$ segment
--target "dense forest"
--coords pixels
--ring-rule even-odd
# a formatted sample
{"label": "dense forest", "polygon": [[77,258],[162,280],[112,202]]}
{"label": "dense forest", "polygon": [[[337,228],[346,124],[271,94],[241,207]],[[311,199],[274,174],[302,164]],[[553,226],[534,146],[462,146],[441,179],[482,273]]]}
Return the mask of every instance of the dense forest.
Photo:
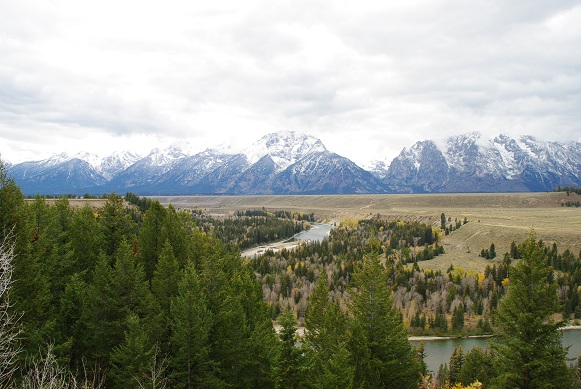
{"label": "dense forest", "polygon": [[[328,240],[301,245],[295,250],[268,251],[256,258],[241,258],[239,249],[293,235],[314,220],[314,215],[244,209],[228,218],[215,219],[198,211],[180,211],[132,194],[107,196],[102,207],[73,207],[67,197],[49,201],[41,197],[25,200],[19,188],[0,165],[0,387],[141,388],[272,388],[373,388],[462,387],[482,383],[485,387],[573,387],[577,366],[567,368],[552,314],[559,311],[567,318],[581,315],[578,291],[581,281],[581,259],[567,251],[559,253],[555,245],[547,246],[532,235],[480,275],[450,267],[446,273],[421,270],[421,263],[443,253],[440,241],[469,221],[443,217],[439,227],[376,217],[368,220],[345,222],[333,229]],[[498,340],[492,349],[457,353],[436,378],[427,373],[421,349],[414,349],[407,340],[408,334],[481,333],[494,331]],[[525,340],[512,324],[517,319],[528,327]],[[528,363],[515,363],[516,355],[526,355]],[[534,342],[538,355],[525,353]],[[523,386],[519,380],[531,380],[535,385]]]}

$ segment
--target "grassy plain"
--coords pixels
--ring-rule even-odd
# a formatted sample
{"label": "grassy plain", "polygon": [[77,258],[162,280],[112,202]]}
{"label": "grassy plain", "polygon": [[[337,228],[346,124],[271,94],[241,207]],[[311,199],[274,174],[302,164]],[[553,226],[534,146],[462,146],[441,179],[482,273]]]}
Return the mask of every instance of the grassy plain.
{"label": "grassy plain", "polygon": [[440,269],[445,271],[451,265],[469,270],[481,271],[492,262],[479,257],[480,252],[494,243],[498,254],[497,261],[501,260],[504,253],[508,251],[512,241],[519,242],[525,239],[531,229],[548,244],[557,243],[559,250],[570,249],[577,255],[581,249],[581,208],[563,207],[561,203],[569,201],[580,201],[581,197],[573,193],[569,196],[565,193],[550,193],[455,194],[367,195],[249,196],[167,196],[153,197],[165,205],[172,204],[177,208],[201,208],[214,215],[227,215],[237,210],[266,208],[272,210],[284,210],[313,212],[319,220],[326,222],[337,222],[362,219],[380,215],[391,219],[414,220],[430,224],[439,228],[441,212],[453,219],[462,220],[466,217],[469,222],[442,240],[446,253],[433,260],[422,262],[420,266],[427,269]]}

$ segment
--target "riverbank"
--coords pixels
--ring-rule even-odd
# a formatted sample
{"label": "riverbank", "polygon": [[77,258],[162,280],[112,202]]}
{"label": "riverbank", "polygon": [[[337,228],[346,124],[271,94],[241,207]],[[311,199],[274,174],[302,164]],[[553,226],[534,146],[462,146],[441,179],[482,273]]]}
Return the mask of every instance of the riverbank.
{"label": "riverbank", "polygon": [[410,341],[418,341],[416,342],[425,341],[449,340],[475,339],[486,339],[495,336],[491,334],[485,334],[483,335],[478,335],[456,336],[409,336],[408,339]]}
{"label": "riverbank", "polygon": [[[494,334],[483,334],[479,335],[445,335],[439,336],[435,335],[425,336],[408,336],[408,341],[429,341],[446,340],[477,339],[484,339],[491,338],[495,336]],[[559,328],[560,331],[574,331],[581,330],[581,325],[567,325]]]}

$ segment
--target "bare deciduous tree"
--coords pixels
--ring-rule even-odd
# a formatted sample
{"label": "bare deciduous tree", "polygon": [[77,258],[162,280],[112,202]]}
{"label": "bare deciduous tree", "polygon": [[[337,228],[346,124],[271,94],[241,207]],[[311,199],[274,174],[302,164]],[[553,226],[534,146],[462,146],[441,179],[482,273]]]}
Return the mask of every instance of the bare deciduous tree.
{"label": "bare deciduous tree", "polygon": [[30,389],[61,389],[77,388],[77,383],[75,377],[71,374],[69,370],[63,367],[59,366],[55,356],[52,351],[52,345],[49,344],[45,356],[41,354],[41,358],[38,360],[33,362],[31,367],[24,378],[23,384],[23,388]]}
{"label": "bare deciduous tree", "polygon": [[159,355],[160,351],[159,346],[156,346],[155,352],[152,356],[149,373],[147,376],[141,377],[134,377],[136,380],[136,384],[139,389],[165,389],[169,386],[167,372],[168,364],[168,359]]}
{"label": "bare deciduous tree", "polygon": [[0,245],[0,387],[9,386],[11,379],[17,368],[17,359],[20,352],[19,342],[20,330],[18,327],[19,315],[15,313],[11,312],[12,305],[10,301],[10,289],[13,282],[12,277],[14,252],[13,245],[9,242],[10,234]]}

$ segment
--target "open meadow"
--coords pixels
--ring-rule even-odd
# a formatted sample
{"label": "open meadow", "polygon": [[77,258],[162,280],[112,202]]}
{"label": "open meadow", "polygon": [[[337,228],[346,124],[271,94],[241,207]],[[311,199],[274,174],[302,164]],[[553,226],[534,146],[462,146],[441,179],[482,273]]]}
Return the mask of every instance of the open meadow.
{"label": "open meadow", "polygon": [[556,243],[560,251],[567,248],[578,254],[581,249],[581,208],[561,206],[563,202],[581,201],[581,196],[562,192],[544,193],[452,194],[337,195],[281,196],[167,196],[153,197],[165,205],[171,204],[180,209],[199,208],[215,216],[229,214],[237,210],[265,208],[271,210],[281,210],[313,212],[318,220],[329,223],[370,218],[379,215],[390,219],[415,220],[439,227],[442,212],[448,218],[462,220],[467,217],[468,223],[442,240],[446,254],[420,264],[422,268],[446,270],[451,265],[469,270],[482,271],[491,261],[479,257],[480,250],[490,248],[491,243],[495,243],[497,255],[496,261],[502,260],[502,255],[510,249],[511,242],[521,242],[532,229],[547,244]]}

